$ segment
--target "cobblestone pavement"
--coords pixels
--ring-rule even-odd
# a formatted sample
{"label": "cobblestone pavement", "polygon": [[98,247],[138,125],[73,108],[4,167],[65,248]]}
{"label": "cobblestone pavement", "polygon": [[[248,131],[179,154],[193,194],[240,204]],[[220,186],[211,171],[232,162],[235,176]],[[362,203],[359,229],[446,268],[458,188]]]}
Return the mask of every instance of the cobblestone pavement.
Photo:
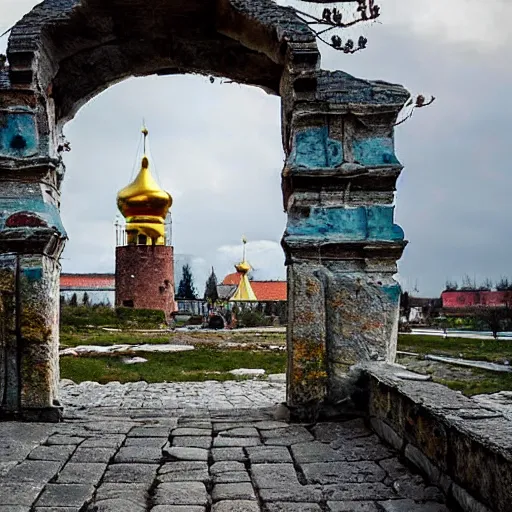
{"label": "cobblestone pavement", "polygon": [[62,395],[66,410],[66,421],[60,424],[40,424],[0,423],[0,512],[391,512],[448,512],[438,488],[426,485],[420,476],[412,474],[378,438],[367,429],[361,418],[337,423],[291,424],[279,419],[276,405],[283,400],[284,385],[257,381],[220,383],[97,385],[66,386]]}

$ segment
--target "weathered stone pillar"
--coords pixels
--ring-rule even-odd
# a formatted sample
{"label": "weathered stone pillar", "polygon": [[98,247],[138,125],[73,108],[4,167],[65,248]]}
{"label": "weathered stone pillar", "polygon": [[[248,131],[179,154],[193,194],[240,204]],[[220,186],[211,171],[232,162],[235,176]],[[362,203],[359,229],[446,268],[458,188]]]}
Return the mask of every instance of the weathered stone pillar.
{"label": "weathered stone pillar", "polygon": [[396,265],[406,243],[402,229],[393,222],[395,184],[402,168],[394,152],[393,129],[398,113],[410,95],[401,87],[384,83],[359,80],[344,73],[319,71],[317,75],[317,89],[315,101],[308,100],[295,103],[290,125],[289,151],[283,174],[283,188],[288,221],[283,241],[288,267],[289,306],[287,402],[300,419],[317,416],[324,404],[333,405],[344,403],[349,396],[346,374],[353,363],[371,360],[393,362],[396,354],[400,289],[393,277],[397,270]]}
{"label": "weathered stone pillar", "polygon": [[[64,169],[56,149],[51,103],[34,91],[29,72],[17,74],[16,61],[14,57],[11,77],[0,71],[1,98],[0,109],[0,418],[14,418],[44,421],[58,421],[62,415],[58,397],[59,367],[58,345],[59,279],[60,266],[58,260],[63,248],[66,236],[59,214],[59,187]],[[10,79],[20,79],[20,83],[12,83]]]}

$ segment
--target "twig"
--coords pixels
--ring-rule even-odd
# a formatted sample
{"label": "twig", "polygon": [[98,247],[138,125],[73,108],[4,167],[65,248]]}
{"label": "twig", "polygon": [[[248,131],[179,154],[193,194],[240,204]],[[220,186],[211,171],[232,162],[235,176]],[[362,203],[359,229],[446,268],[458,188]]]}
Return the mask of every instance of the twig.
{"label": "twig", "polygon": [[[407,116],[400,121],[394,124],[394,127],[401,125],[413,116],[414,112],[417,108],[422,108],[430,105],[434,102],[436,98],[432,96],[428,103],[423,95],[418,95],[414,104],[411,110]],[[407,107],[413,104],[413,100],[411,98],[405,107]]]}

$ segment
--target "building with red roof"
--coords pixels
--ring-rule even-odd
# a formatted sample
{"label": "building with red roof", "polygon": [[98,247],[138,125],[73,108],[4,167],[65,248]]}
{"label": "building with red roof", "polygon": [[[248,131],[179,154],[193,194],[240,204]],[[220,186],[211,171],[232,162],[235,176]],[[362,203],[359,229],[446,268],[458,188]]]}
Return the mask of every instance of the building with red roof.
{"label": "building with red roof", "polygon": [[112,305],[115,303],[115,274],[101,274],[97,273],[89,274],[67,274],[63,273],[60,277],[60,291],[61,295],[64,299],[69,301],[74,294],[76,294],[78,303],[82,303],[85,292],[91,304],[97,304],[102,303]]}
{"label": "building with red roof", "polygon": [[[259,281],[251,280],[250,283],[258,302],[270,302],[287,301],[287,281]],[[229,286],[233,287],[232,295],[234,293],[242,278],[242,273],[237,272],[226,275],[220,286],[226,289],[225,287]]]}

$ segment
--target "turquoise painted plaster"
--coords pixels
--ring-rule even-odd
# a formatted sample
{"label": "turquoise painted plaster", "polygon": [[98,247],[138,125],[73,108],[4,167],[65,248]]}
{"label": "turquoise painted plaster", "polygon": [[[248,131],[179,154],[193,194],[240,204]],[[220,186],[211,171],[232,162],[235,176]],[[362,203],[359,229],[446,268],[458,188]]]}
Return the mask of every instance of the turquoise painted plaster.
{"label": "turquoise painted plaster", "polygon": [[370,207],[365,207],[367,224],[368,238],[378,240],[403,240],[405,235],[401,227],[395,224],[394,223],[394,206],[372,206]]}
{"label": "turquoise painted plaster", "polygon": [[298,216],[291,214],[288,220],[287,235],[327,238],[334,238],[338,240],[356,241],[363,240],[395,241],[404,239],[404,232],[399,226],[393,223],[394,206],[371,206],[365,207],[361,206],[356,208],[333,208],[315,207],[311,208],[309,216]]}
{"label": "turquoise painted plaster", "polygon": [[355,139],[352,144],[353,150],[354,160],[362,165],[373,166],[400,164],[395,154],[393,140],[391,137],[373,137],[375,138]]}
{"label": "turquoise painted plaster", "polygon": [[31,268],[24,268],[23,271],[23,275],[30,281],[39,281],[42,279],[43,273],[43,269],[40,267],[35,267]]}
{"label": "turquoise painted plaster", "polygon": [[289,160],[289,165],[294,166],[310,168],[333,168],[339,166],[343,161],[343,150],[341,142],[328,138],[328,127],[321,127],[317,128],[310,128],[299,131],[295,134],[293,148]]}
{"label": "turquoise painted plaster", "polygon": [[401,288],[399,284],[395,284],[393,285],[386,285],[382,287],[383,292],[387,295],[392,303],[398,303],[400,299],[401,292]]}
{"label": "turquoise painted plaster", "polygon": [[0,229],[4,229],[6,220],[13,214],[21,212],[33,213],[43,219],[49,227],[56,229],[62,236],[67,236],[61,220],[60,213],[58,209],[54,204],[46,203],[40,198],[0,198]]}
{"label": "turquoise painted plaster", "polygon": [[0,156],[9,157],[25,157],[32,156],[38,152],[38,138],[35,118],[32,113],[0,113]]}

